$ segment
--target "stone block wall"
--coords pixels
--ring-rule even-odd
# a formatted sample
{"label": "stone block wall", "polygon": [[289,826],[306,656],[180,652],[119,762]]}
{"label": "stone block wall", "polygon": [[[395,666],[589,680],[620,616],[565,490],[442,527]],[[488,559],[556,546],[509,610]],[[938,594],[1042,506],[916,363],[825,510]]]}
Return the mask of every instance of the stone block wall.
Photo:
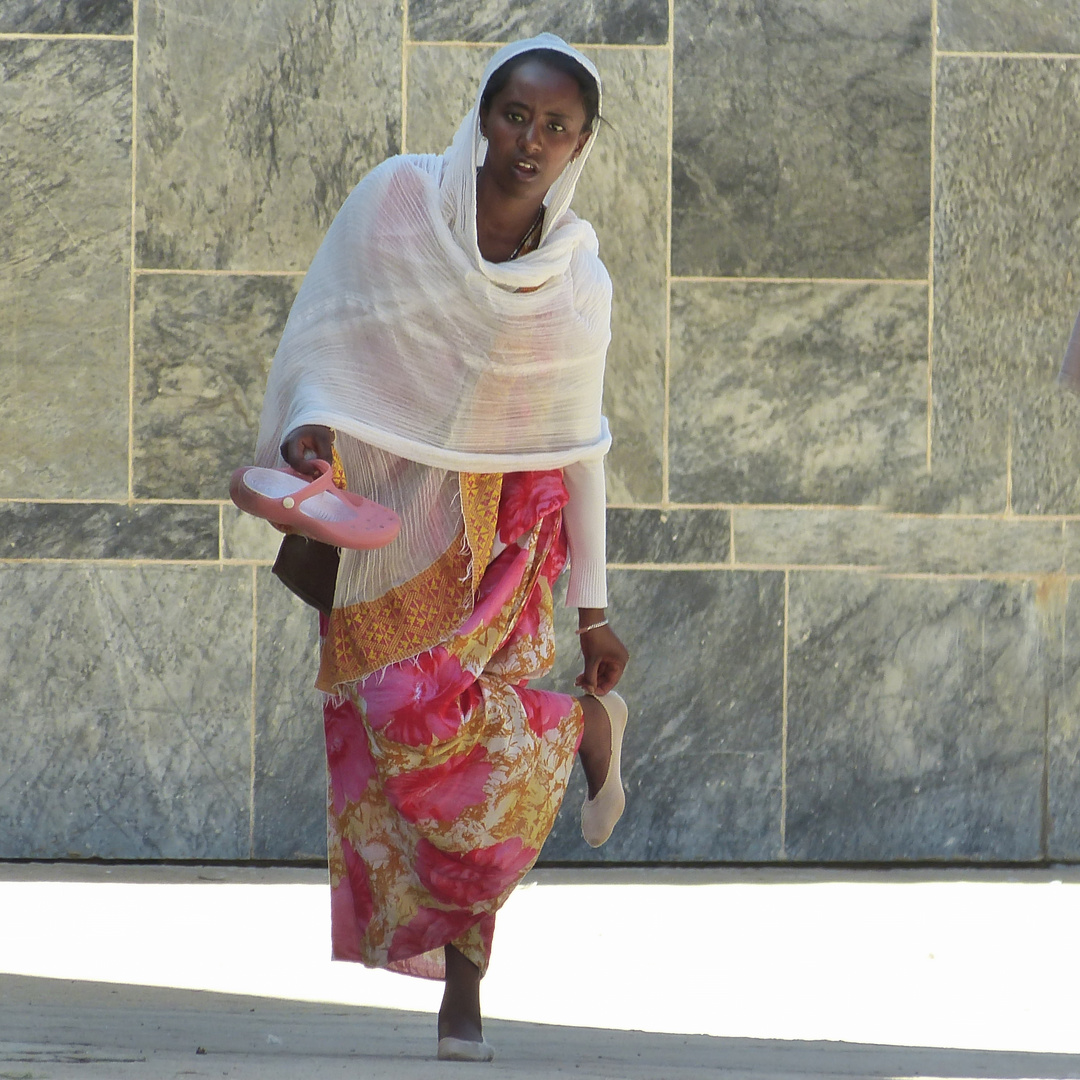
{"label": "stone block wall", "polygon": [[[250,458],[268,363],[306,265],[339,204],[361,175],[389,153],[443,149],[495,44],[548,28],[585,47],[603,71],[607,120],[579,192],[578,209],[595,223],[616,290],[606,405],[616,441],[609,463],[611,613],[634,655],[624,685],[636,714],[626,750],[630,809],[613,842],[595,854],[576,835],[579,775],[544,856],[560,862],[774,862],[1039,861],[1080,859],[1080,406],[1052,383],[1080,298],[1080,13],[1073,0],[885,0],[745,3],[741,0],[259,0],[231,6],[204,0],[8,0],[0,6],[0,625],[0,858],[304,860],[323,852],[323,765],[314,676],[314,620],[268,573],[277,535],[227,502],[228,472]],[[558,683],[573,682],[575,645],[569,614],[561,620]]]}

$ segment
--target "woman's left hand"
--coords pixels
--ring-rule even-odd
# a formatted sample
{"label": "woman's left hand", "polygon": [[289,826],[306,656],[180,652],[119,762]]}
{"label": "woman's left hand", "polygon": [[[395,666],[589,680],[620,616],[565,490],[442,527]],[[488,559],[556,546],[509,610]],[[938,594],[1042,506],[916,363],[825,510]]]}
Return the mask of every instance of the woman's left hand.
{"label": "woman's left hand", "polygon": [[576,678],[576,685],[587,693],[602,697],[618,684],[629,658],[629,652],[608,624],[579,635],[585,670]]}

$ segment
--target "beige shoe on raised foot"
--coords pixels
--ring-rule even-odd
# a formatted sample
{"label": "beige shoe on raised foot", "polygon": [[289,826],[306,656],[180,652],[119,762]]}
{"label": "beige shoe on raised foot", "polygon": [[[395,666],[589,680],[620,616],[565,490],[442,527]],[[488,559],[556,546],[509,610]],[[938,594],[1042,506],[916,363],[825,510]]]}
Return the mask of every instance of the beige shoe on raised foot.
{"label": "beige shoe on raised foot", "polygon": [[494,1056],[494,1049],[485,1041],[478,1042],[450,1037],[439,1038],[437,1052],[437,1059],[447,1061],[488,1062],[492,1061]]}
{"label": "beige shoe on raised foot", "polygon": [[607,712],[611,727],[611,751],[608,771],[603,784],[594,799],[586,798],[581,811],[581,829],[583,837],[591,847],[599,847],[608,840],[625,807],[625,795],[621,780],[620,766],[622,742],[628,716],[628,707],[619,694],[611,690],[607,695],[595,697]]}

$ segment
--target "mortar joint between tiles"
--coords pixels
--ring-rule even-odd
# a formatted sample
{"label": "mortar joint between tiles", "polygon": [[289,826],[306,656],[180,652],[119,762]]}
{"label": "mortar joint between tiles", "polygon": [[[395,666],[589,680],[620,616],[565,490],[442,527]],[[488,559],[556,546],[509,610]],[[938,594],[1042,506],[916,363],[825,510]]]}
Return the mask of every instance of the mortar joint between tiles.
{"label": "mortar joint between tiles", "polygon": [[930,67],[929,166],[929,215],[927,280],[928,284],[927,301],[926,430],[926,473],[932,476],[933,446],[933,360],[934,306],[934,263],[936,196],[936,149],[937,71],[938,20],[938,0],[931,0],[931,28],[930,39],[931,61]]}
{"label": "mortar joint between tiles", "polygon": [[251,569],[252,604],[251,609],[251,673],[250,696],[250,774],[249,797],[249,858],[255,858],[255,815],[257,692],[257,591],[258,569],[254,564]]}
{"label": "mortar joint between tiles", "polygon": [[1011,402],[1007,410],[1006,455],[1006,501],[1004,513],[1004,518],[1011,518],[1013,514],[1013,424],[1014,417],[1013,407]]}
{"label": "mortar joint between tiles", "polygon": [[663,400],[661,422],[661,499],[666,508],[670,503],[670,408],[671,386],[672,288],[673,198],[674,111],[674,0],[668,0],[667,85],[667,163],[665,213],[665,320],[663,366]]}
{"label": "mortar joint between tiles", "polygon": [[781,713],[781,795],[780,818],[780,858],[786,859],[787,772],[788,742],[788,658],[790,570],[785,570],[784,575],[782,630],[782,690]]}
{"label": "mortar joint between tiles", "polygon": [[134,417],[135,395],[135,332],[136,258],[137,180],[138,94],[138,50],[139,0],[133,0],[132,6],[131,71],[131,163],[130,174],[131,196],[129,226],[129,300],[128,325],[129,345],[128,349],[127,454],[127,498],[129,506],[134,505]]}
{"label": "mortar joint between tiles", "polygon": [[1061,61],[1080,61],[1080,53],[1028,52],[959,50],[937,50],[936,56],[940,58],[970,60],[1038,60]]}
{"label": "mortar joint between tiles", "polygon": [[409,0],[402,0],[402,30],[401,55],[401,153],[408,153],[407,135],[408,117],[408,70],[410,39],[409,26]]}

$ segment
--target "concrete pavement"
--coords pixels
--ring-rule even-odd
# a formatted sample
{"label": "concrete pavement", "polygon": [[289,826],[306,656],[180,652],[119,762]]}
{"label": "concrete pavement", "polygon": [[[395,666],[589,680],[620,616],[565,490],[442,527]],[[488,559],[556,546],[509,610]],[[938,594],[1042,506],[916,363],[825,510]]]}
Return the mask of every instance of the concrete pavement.
{"label": "concrete pavement", "polygon": [[208,1077],[261,1078],[508,1076],[676,1080],[693,1077],[1080,1077],[1080,937],[1075,932],[1080,873],[1073,869],[1026,871],[827,871],[810,869],[541,871],[515,893],[500,916],[492,969],[482,988],[488,1035],[498,1054],[492,1066],[434,1062],[434,1017],[440,985],[328,961],[325,871],[239,867],[0,864],[0,1059],[0,1061],[0,1080]]}
{"label": "concrete pavement", "polygon": [[689,1080],[701,1077],[744,1077],[759,1080],[829,1077],[1079,1077],[1080,1061],[1076,1056],[679,1035],[488,1021],[487,1037],[497,1048],[497,1060],[488,1066],[433,1062],[433,1018],[427,1014],[157,988],[0,976],[0,1077],[10,1080],[167,1080],[184,1077],[227,1077],[236,1080],[322,1080],[347,1077],[359,1080],[426,1080],[469,1076],[535,1078],[571,1076],[583,1080]]}

